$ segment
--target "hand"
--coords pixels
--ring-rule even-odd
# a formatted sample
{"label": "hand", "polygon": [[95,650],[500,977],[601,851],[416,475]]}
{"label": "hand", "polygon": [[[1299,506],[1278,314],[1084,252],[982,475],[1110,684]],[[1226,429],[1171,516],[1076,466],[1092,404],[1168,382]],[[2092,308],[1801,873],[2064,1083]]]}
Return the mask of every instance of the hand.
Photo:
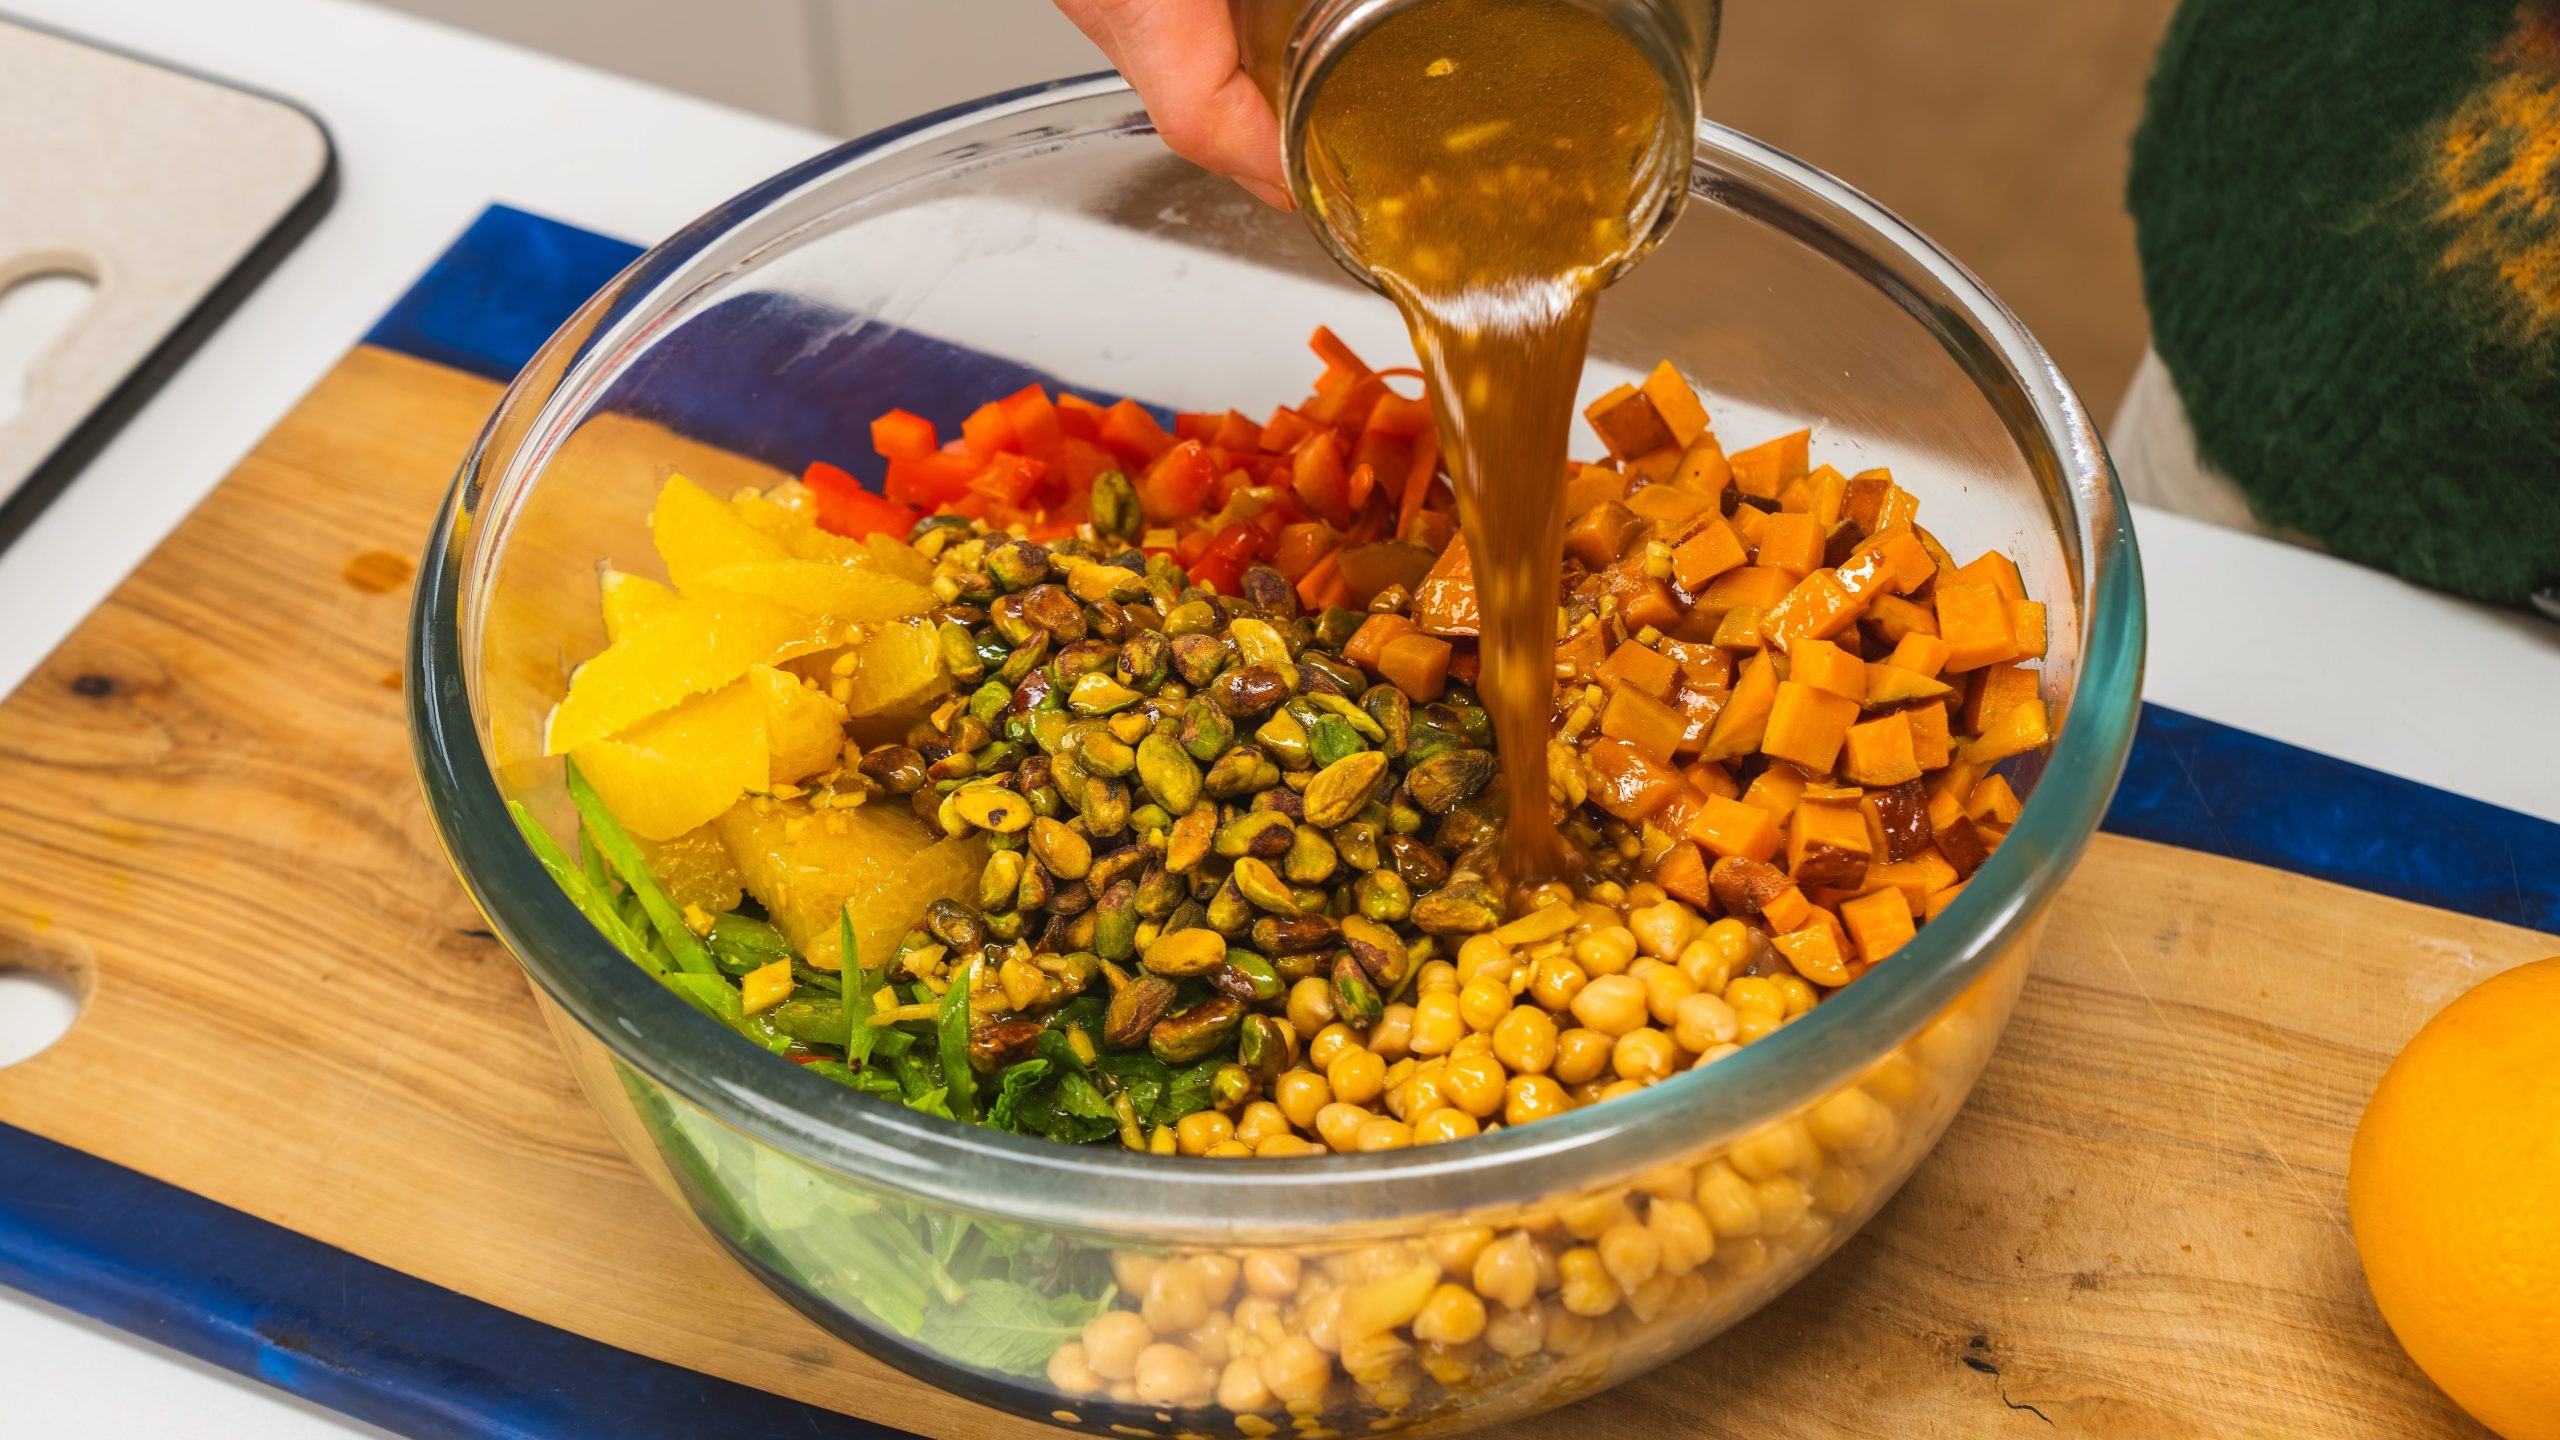
{"label": "hand", "polygon": [[1175,152],[1212,171],[1230,177],[1255,196],[1281,209],[1293,208],[1281,167],[1278,125],[1269,104],[1241,68],[1239,47],[1227,0],[1055,0],[1059,7],[1135,87],[1160,135]]}

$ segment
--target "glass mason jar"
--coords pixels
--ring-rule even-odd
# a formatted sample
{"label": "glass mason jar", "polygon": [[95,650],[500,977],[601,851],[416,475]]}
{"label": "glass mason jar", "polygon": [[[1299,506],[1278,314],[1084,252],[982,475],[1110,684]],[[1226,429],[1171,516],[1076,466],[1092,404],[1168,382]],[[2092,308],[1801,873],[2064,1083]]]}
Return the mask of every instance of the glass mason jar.
{"label": "glass mason jar", "polygon": [[[1402,13],[1433,5],[1466,5],[1480,0],[1229,0],[1245,70],[1275,109],[1280,125],[1285,173],[1293,197],[1327,251],[1355,276],[1377,289],[1339,188],[1329,175],[1312,119],[1317,96],[1338,61],[1383,22]],[[1689,189],[1692,137],[1700,116],[1700,96],[1717,49],[1722,0],[1556,0],[1597,14],[1628,39],[1662,79],[1662,116],[1635,186],[1625,233],[1640,238],[1614,269],[1613,280],[1644,259],[1677,218]]]}

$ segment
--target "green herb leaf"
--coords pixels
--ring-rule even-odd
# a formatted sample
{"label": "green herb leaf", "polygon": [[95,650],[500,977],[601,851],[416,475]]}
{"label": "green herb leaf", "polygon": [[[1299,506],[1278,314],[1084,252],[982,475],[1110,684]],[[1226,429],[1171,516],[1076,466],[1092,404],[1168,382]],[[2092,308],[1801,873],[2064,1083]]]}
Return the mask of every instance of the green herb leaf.
{"label": "green herb leaf", "polygon": [[1224,1061],[1214,1057],[1174,1071],[1160,1107],[1154,1117],[1156,1123],[1172,1123],[1188,1115],[1207,1109],[1212,1104],[1214,1076]]}
{"label": "green herb leaf", "polygon": [[1001,1073],[998,1096],[988,1111],[985,1123],[994,1129],[1022,1130],[1022,1113],[1025,1100],[1052,1072],[1051,1061],[1035,1057],[1009,1066]]}
{"label": "green herb leaf", "polygon": [[640,902],[676,964],[686,972],[699,975],[716,975],[717,967],[698,937],[684,923],[682,914],[648,868],[637,847],[582,776],[574,762],[563,762],[568,793],[608,863]]}
{"label": "green herb leaf", "polygon": [[911,1096],[905,1101],[907,1108],[946,1119],[960,1119],[953,1112],[948,1101],[948,1090],[944,1087],[938,1086]]}
{"label": "green herb leaf", "polygon": [[1092,1299],[1076,1296],[1050,1297],[1025,1284],[1001,1278],[972,1282],[958,1306],[936,1306],[927,1311],[918,1339],[956,1364],[1024,1376],[1043,1374],[1050,1354],[1075,1337],[1083,1325],[1108,1305],[1110,1292]]}
{"label": "green herb leaf", "polygon": [[876,1013],[876,985],[862,968],[848,914],[840,911],[839,934],[845,977],[844,1010],[850,1022],[846,1051],[848,1061],[860,1066],[872,1056],[882,1034],[882,1028],[868,1023]]}
{"label": "green herb leaf", "polygon": [[507,806],[526,843],[546,870],[581,913],[623,953],[652,974],[664,978],[665,969],[646,940],[618,915],[604,882],[576,866],[547,831],[543,830],[521,803],[510,801]]}
{"label": "green herb leaf", "polygon": [[968,994],[976,976],[976,960],[954,971],[936,1016],[936,1028],[944,1078],[950,1096],[950,1109],[964,1122],[977,1119],[976,1088],[968,1054],[970,1019]]}

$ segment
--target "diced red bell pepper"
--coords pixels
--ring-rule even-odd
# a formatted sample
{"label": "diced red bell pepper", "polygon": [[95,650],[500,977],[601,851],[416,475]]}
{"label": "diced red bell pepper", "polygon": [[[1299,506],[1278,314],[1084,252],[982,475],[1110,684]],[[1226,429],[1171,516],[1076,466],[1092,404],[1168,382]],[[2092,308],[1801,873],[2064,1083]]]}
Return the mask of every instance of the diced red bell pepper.
{"label": "diced red bell pepper", "polygon": [[1006,453],[993,456],[989,462],[968,484],[969,491],[985,496],[998,505],[1020,508],[1029,504],[1045,475],[1047,466],[1041,461],[1017,454]]}
{"label": "diced red bell pepper", "polygon": [[1203,529],[1192,531],[1180,537],[1172,550],[1178,563],[1186,568],[1197,561],[1205,552],[1215,536],[1214,532]]}
{"label": "diced red bell pepper", "polygon": [[1390,390],[1378,397],[1369,414],[1368,427],[1370,432],[1405,437],[1415,435],[1435,423],[1427,396],[1409,400]]}
{"label": "diced red bell pepper", "polygon": [[1099,440],[1102,421],[1106,413],[1102,407],[1087,399],[1062,391],[1054,402],[1061,434],[1066,438],[1094,441]]}
{"label": "diced red bell pepper", "polygon": [[1355,435],[1365,426],[1369,414],[1380,396],[1386,393],[1386,382],[1376,375],[1365,375],[1332,391],[1320,394],[1302,407],[1303,414],[1310,420]]}
{"label": "diced red bell pepper", "polygon": [[1338,527],[1350,525],[1353,516],[1340,438],[1328,429],[1314,432],[1299,444],[1293,460],[1290,487],[1301,509]]}
{"label": "diced red bell pepper", "polygon": [[1073,496],[1088,492],[1095,478],[1104,473],[1123,469],[1122,461],[1116,454],[1095,441],[1070,436],[1060,440],[1050,459],[1052,485],[1066,495]]}
{"label": "diced red bell pepper", "polygon": [[1271,454],[1282,454],[1287,452],[1316,426],[1297,410],[1284,406],[1276,409],[1271,419],[1263,427],[1259,437],[1260,449]]}
{"label": "diced red bell pepper", "polygon": [[1233,525],[1214,536],[1199,559],[1188,568],[1195,583],[1216,588],[1222,595],[1239,593],[1242,570],[1260,558],[1267,538],[1262,530],[1250,525]]}
{"label": "diced red bell pepper", "polygon": [[954,501],[968,492],[969,483],[983,467],[965,455],[937,450],[922,455],[890,457],[884,490],[889,500],[931,508]]}
{"label": "diced red bell pepper", "polygon": [[1287,525],[1282,528],[1271,557],[1272,566],[1293,582],[1303,578],[1325,557],[1339,547],[1341,537],[1333,527],[1320,521],[1306,521]]}
{"label": "diced red bell pepper", "polygon": [[1035,384],[1028,386],[999,402],[1012,429],[1020,452],[1036,458],[1049,459],[1058,448],[1063,438],[1059,414],[1043,388]]}
{"label": "diced red bell pepper", "polygon": [[1222,449],[1243,453],[1259,451],[1262,427],[1240,412],[1231,409],[1224,416],[1214,434],[1209,437],[1212,444]]}
{"label": "diced red bell pepper", "polygon": [[1177,412],[1175,419],[1174,436],[1183,440],[1196,439],[1205,442],[1211,442],[1225,417],[1214,412]]}
{"label": "diced red bell pepper", "polygon": [[912,530],[921,514],[917,509],[888,499],[865,488],[855,476],[827,462],[811,462],[801,480],[816,500],[818,526],[834,534],[856,538],[880,532],[903,540]]}
{"label": "diced red bell pepper", "polygon": [[1153,523],[1166,523],[1198,513],[1214,477],[1205,447],[1194,439],[1173,445],[1135,481],[1144,518]]}
{"label": "diced red bell pepper", "polygon": [[888,459],[917,458],[935,453],[940,444],[932,421],[902,409],[892,409],[871,422],[870,431],[875,452]]}
{"label": "diced red bell pepper", "polygon": [[1104,412],[1099,439],[1134,464],[1150,464],[1174,446],[1175,442],[1146,410],[1133,401],[1122,400]]}

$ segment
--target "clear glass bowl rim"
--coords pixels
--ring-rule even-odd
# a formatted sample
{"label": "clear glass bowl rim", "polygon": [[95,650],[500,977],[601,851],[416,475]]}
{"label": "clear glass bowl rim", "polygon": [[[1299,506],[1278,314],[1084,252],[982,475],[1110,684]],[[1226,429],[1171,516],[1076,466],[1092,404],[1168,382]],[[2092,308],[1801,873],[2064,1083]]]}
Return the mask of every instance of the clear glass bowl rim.
{"label": "clear glass bowl rim", "polygon": [[627,337],[695,283],[684,263],[766,211],[889,152],[999,122],[1027,128],[1043,112],[1114,101],[1126,110],[1113,134],[1151,131],[1126,83],[1108,74],[1050,82],[964,104],[845,143],[740,194],[638,258],[555,334],[509,387],[458,474],[422,561],[406,658],[411,736],[430,816],[458,874],[497,933],[548,998],[634,1070],[706,1114],[794,1158],[912,1198],[1041,1228],[1181,1241],[1395,1224],[1566,1193],[1693,1155],[1705,1142],[1789,1114],[1849,1080],[1940,1013],[2027,929],[2062,884],[2097,826],[2123,767],[2136,723],[2144,640],[2142,581],[2122,493],[2094,425],[2040,344],[1967,270],[1881,206],[1829,175],[1723,126],[1700,123],[1693,186],[1839,258],[1891,259],[1865,274],[1917,322],[1970,343],[1958,362],[2015,392],[1992,400],[2023,445],[2042,446],[2060,472],[2046,486],[2078,584],[2083,640],[2077,681],[2045,768],[2017,825],[1956,901],[1880,970],[1744,1052],[1627,1097],[1456,1144],[1360,1155],[1224,1164],[1057,1143],[944,1121],[881,1102],[774,1060],[644,977],[585,920],[523,847],[482,747],[460,631],[462,587],[481,517],[508,461],[554,410],[598,393]]}

